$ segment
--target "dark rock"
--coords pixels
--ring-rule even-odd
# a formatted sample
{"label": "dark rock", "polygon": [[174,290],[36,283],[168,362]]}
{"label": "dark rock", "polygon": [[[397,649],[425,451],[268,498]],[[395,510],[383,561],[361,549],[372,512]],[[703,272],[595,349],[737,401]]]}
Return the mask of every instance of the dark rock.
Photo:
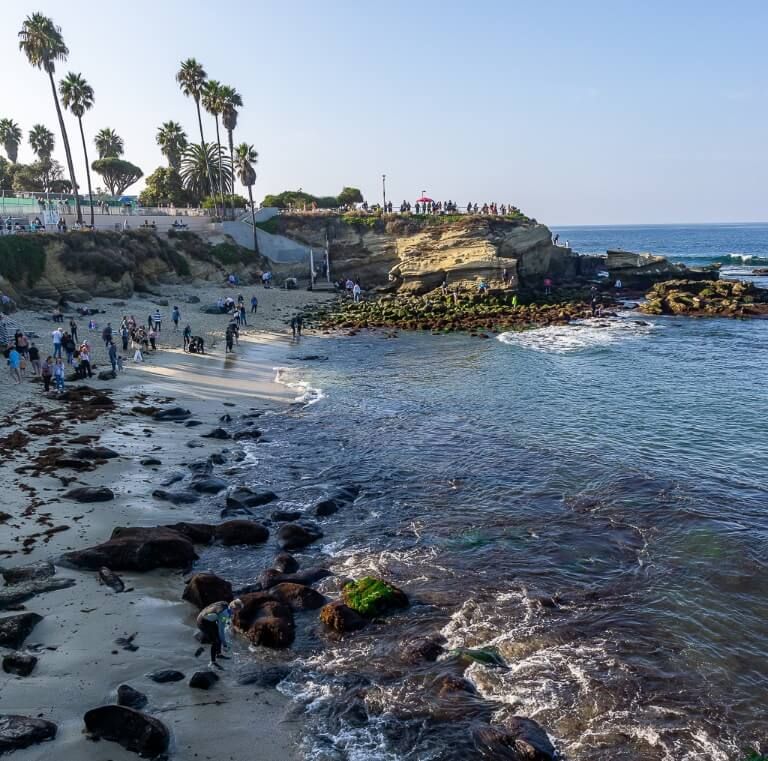
{"label": "dark rock", "polygon": [[276,585],[270,589],[270,593],[287,604],[294,610],[312,610],[321,608],[326,602],[326,598],[320,593],[310,587],[294,583],[283,582]]}
{"label": "dark rock", "polygon": [[187,464],[188,469],[198,476],[209,475],[213,470],[213,466],[209,459],[204,460],[199,460],[191,462]]}
{"label": "dark rock", "polygon": [[225,507],[220,512],[220,517],[225,518],[248,517],[253,515],[253,511],[248,508],[240,506],[241,507]]}
{"label": "dark rock", "polygon": [[220,680],[219,679],[218,675],[212,671],[208,670],[194,672],[189,682],[189,686],[192,688],[207,690]]}
{"label": "dark rock", "polygon": [[315,515],[319,517],[326,517],[337,512],[341,508],[343,503],[333,498],[329,498],[321,501],[316,504],[313,509]]}
{"label": "dark rock", "polygon": [[77,459],[95,460],[100,459],[111,459],[119,457],[119,453],[106,447],[84,447],[77,450],[74,455]]}
{"label": "dark rock", "polygon": [[51,577],[23,582],[12,586],[7,586],[0,589],[0,610],[12,608],[42,593],[64,589],[72,586],[76,583],[74,579]]}
{"label": "dark rock", "polygon": [[8,585],[12,585],[21,582],[48,578],[54,575],[56,571],[53,563],[46,561],[42,561],[37,563],[0,570],[0,574]]}
{"label": "dark rock", "polygon": [[187,448],[201,448],[205,445],[201,442],[196,440],[191,440],[186,443]]}
{"label": "dark rock", "polygon": [[84,503],[103,502],[112,500],[114,497],[114,492],[110,489],[106,487],[79,487],[64,493],[63,497],[77,502]]}
{"label": "dark rock", "polygon": [[165,480],[161,482],[161,486],[166,487],[170,486],[183,480],[185,476],[183,473],[177,472],[168,476]]}
{"label": "dark rock", "polygon": [[190,410],[177,406],[169,408],[157,411],[153,415],[153,419],[160,421],[180,421],[187,420],[191,415]]}
{"label": "dark rock", "polygon": [[146,706],[148,699],[146,695],[126,684],[121,684],[117,690],[117,705],[128,707],[136,710],[140,710]]}
{"label": "dark rock", "polygon": [[233,437],[234,440],[254,440],[258,439],[262,436],[262,432],[257,429],[253,429],[249,430],[245,430],[236,432]]}
{"label": "dark rock", "polygon": [[163,528],[177,532],[186,538],[194,544],[210,544],[214,537],[215,533],[215,526],[209,524],[182,522],[166,525]]}
{"label": "dark rock", "polygon": [[237,680],[238,684],[243,685],[251,685],[263,688],[274,688],[290,673],[291,669],[288,665],[272,665],[268,666],[258,665],[249,665],[245,670],[238,675]]}
{"label": "dark rock", "polygon": [[104,381],[110,380],[114,380],[116,377],[116,373],[111,370],[103,370],[98,373],[97,378]]}
{"label": "dark rock", "polygon": [[242,596],[243,607],[235,612],[232,620],[233,628],[248,638],[253,644],[274,648],[289,647],[295,638],[295,629],[292,611],[290,607],[270,594],[262,593],[253,593]]}
{"label": "dark rock", "polygon": [[444,697],[457,693],[477,694],[477,690],[473,684],[468,680],[453,674],[441,674],[436,679],[434,685],[439,696]]}
{"label": "dark rock", "polygon": [[55,738],[57,731],[57,725],[52,722],[41,719],[15,715],[6,714],[0,716],[0,755],[12,751],[25,748]]}
{"label": "dark rock", "polygon": [[177,505],[184,504],[190,504],[199,501],[199,495],[193,492],[185,490],[177,491],[169,491],[162,489],[157,489],[152,492],[152,496],[160,500],[170,502]]}
{"label": "dark rock", "polygon": [[343,599],[346,604],[362,615],[371,618],[384,615],[392,610],[408,607],[409,603],[408,599],[404,592],[390,583],[375,577],[364,577],[360,580],[348,582],[343,588]]}
{"label": "dark rock", "polygon": [[205,573],[196,573],[187,583],[182,595],[182,599],[201,609],[215,602],[222,601],[230,602],[233,598],[232,586],[229,582],[213,574]]}
{"label": "dark rock", "polygon": [[25,677],[32,673],[39,659],[33,655],[29,655],[18,653],[12,653],[3,657],[2,662],[3,672]]}
{"label": "dark rock", "polygon": [[164,527],[149,528],[115,528],[111,539],[99,545],[81,550],[71,551],[63,555],[62,562],[78,568],[98,570],[104,566],[113,571],[147,571],[159,568],[189,568],[197,557],[191,540],[178,532]]}
{"label": "dark rock", "polygon": [[332,575],[326,568],[316,567],[289,574],[282,573],[275,568],[267,569],[259,575],[259,583],[262,589],[267,589],[283,582],[301,584],[307,586],[312,584],[322,579]]}
{"label": "dark rock", "polygon": [[140,462],[141,466],[150,467],[160,466],[162,463],[160,459],[153,457],[149,457],[141,460]]}
{"label": "dark rock", "polygon": [[301,511],[283,511],[279,510],[271,513],[271,518],[276,521],[281,522],[290,522],[295,521],[301,518],[303,514]]}
{"label": "dark rock", "polygon": [[220,453],[213,453],[208,458],[210,462],[214,465],[222,465],[226,463],[226,458],[224,454]]}
{"label": "dark rock", "polygon": [[221,427],[217,427],[212,430],[208,433],[202,435],[203,438],[224,439],[228,439],[232,438],[230,433]]}
{"label": "dark rock", "polygon": [[277,495],[273,492],[269,491],[261,492],[256,492],[246,487],[239,487],[227,493],[226,500],[227,507],[236,507],[240,506],[249,508],[261,506],[272,502],[278,499]]}
{"label": "dark rock", "polygon": [[164,669],[162,670],[158,670],[147,675],[147,678],[154,682],[162,684],[181,681],[185,679],[185,675],[180,671],[168,669]]}
{"label": "dark rock", "polygon": [[38,623],[44,619],[38,613],[29,612],[19,614],[0,619],[0,646],[6,647],[12,649],[18,649],[29,635]]}
{"label": "dark rock", "polygon": [[512,717],[504,728],[485,725],[475,728],[472,733],[476,748],[484,758],[495,759],[508,759],[512,761],[555,761],[556,752],[545,730],[535,721],[521,717]]}
{"label": "dark rock", "polygon": [[267,528],[261,524],[256,522],[244,520],[231,520],[216,526],[216,537],[224,546],[245,545],[251,545],[263,543],[269,538],[269,532]]}
{"label": "dark rock", "polygon": [[297,549],[305,547],[323,536],[322,532],[316,527],[309,524],[289,523],[280,528],[277,535],[278,543],[281,549],[286,550]]}
{"label": "dark rock", "polygon": [[201,303],[200,302],[200,298],[197,296],[193,295],[188,297],[187,296],[186,303],[191,304]]}
{"label": "dark rock", "polygon": [[99,583],[110,587],[117,593],[122,593],[125,589],[125,585],[122,579],[115,573],[106,567],[101,567],[98,572],[98,577]]}
{"label": "dark rock", "polygon": [[432,637],[420,637],[413,640],[409,640],[402,643],[400,653],[402,659],[411,664],[417,664],[423,661],[427,661],[434,662],[444,651],[445,638],[440,635]]}
{"label": "dark rock", "polygon": [[219,419],[220,422],[225,423],[233,421],[232,420],[232,416],[228,413],[224,413],[226,414],[221,415]]}
{"label": "dark rock", "polygon": [[217,494],[226,489],[228,485],[227,482],[222,479],[210,476],[197,478],[192,482],[191,487],[194,490],[200,493]]}
{"label": "dark rock", "polygon": [[367,624],[367,620],[352,609],[347,606],[341,601],[334,601],[324,606],[320,612],[320,619],[323,624],[333,631],[339,633],[344,633],[358,630],[363,628]]}
{"label": "dark rock", "polygon": [[154,717],[131,708],[119,705],[106,705],[88,711],[83,718],[87,731],[93,738],[114,741],[128,750],[136,752],[142,756],[152,758],[159,756],[167,751],[170,738],[169,732],[163,723]]}
{"label": "dark rock", "polygon": [[188,420],[184,423],[185,427],[191,428],[192,427],[196,427],[203,424],[202,421],[201,421],[193,419],[192,420]]}
{"label": "dark rock", "polygon": [[280,552],[275,558],[273,562],[273,567],[280,572],[284,574],[295,573],[299,568],[299,563],[294,556],[287,552]]}

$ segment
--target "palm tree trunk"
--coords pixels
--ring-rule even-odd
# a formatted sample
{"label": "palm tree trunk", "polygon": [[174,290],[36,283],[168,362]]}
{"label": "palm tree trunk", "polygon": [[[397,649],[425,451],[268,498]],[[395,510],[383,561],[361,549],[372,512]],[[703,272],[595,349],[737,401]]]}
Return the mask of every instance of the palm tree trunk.
{"label": "palm tree trunk", "polygon": [[79,116],[78,119],[85,160],[90,209],[90,224],[93,229],[94,227],[94,216],[93,199],[89,164],[86,143],[83,129],[82,120]]}
{"label": "palm tree trunk", "polygon": [[228,128],[228,140],[229,150],[232,167],[232,193],[231,198],[232,220],[235,221],[235,211],[234,190],[235,184],[234,161],[233,138],[233,131]]}
{"label": "palm tree trunk", "polygon": [[254,247],[254,251],[258,254],[258,250],[257,232],[255,216],[255,209],[253,201],[252,190],[252,186],[248,184],[249,202],[250,200],[251,209],[253,232]]}
{"label": "palm tree trunk", "polygon": [[201,114],[199,98],[195,98],[201,141],[201,147],[204,153],[206,164],[206,171],[209,191],[214,203],[214,211],[216,216],[218,216],[218,211],[217,204],[211,178],[211,174],[204,136],[202,119]]}
{"label": "palm tree trunk", "polygon": [[222,220],[225,215],[226,204],[225,204],[223,180],[222,161],[222,152],[220,139],[219,120],[218,115],[215,115],[216,128],[218,152],[219,185],[222,205]]}
{"label": "palm tree trunk", "polygon": [[59,123],[62,135],[65,151],[69,174],[75,196],[76,211],[78,223],[82,224],[82,213],[79,198],[78,188],[75,176],[71,153],[68,137],[63,119],[63,115],[60,107],[52,70],[48,71],[54,99]]}

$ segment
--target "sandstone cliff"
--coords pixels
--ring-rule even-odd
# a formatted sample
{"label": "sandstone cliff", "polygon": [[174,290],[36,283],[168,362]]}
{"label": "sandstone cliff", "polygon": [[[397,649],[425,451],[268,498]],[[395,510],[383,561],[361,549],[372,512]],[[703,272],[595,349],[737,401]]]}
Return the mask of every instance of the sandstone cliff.
{"label": "sandstone cliff", "polygon": [[193,233],[180,233],[168,238],[146,230],[120,232],[71,232],[64,235],[43,234],[6,236],[0,239],[0,273],[3,291],[19,303],[31,299],[64,300],[84,302],[94,295],[118,298],[128,297],[135,291],[145,291],[167,284],[191,282],[200,280],[224,282],[229,273],[235,272],[243,282],[255,282],[269,262],[251,251],[229,243],[211,246]]}
{"label": "sandstone cliff", "polygon": [[359,279],[367,286],[383,286],[394,280],[401,290],[419,293],[431,291],[447,279],[448,286],[475,287],[479,279],[485,279],[491,287],[500,286],[504,268],[514,286],[540,288],[545,277],[549,275],[557,283],[573,282],[581,278],[580,258],[566,248],[553,245],[551,233],[547,227],[532,220],[482,216],[462,217],[401,217],[385,220],[374,217],[358,217],[310,215],[283,215],[270,221],[270,230],[322,250],[328,241],[333,279],[349,277]]}

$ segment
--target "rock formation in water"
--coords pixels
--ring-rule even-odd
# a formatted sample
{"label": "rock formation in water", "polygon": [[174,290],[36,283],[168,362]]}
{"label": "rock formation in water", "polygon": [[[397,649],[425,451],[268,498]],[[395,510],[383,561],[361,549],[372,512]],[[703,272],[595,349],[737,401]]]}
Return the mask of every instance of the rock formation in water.
{"label": "rock formation in water", "polygon": [[639,253],[609,250],[606,256],[605,267],[609,274],[611,283],[620,280],[625,288],[636,289],[646,289],[658,282],[681,279],[693,281],[700,280],[717,280],[719,276],[719,266],[715,265],[704,268],[689,268],[682,264],[671,263],[665,256],[657,256],[647,253]]}
{"label": "rock formation in water", "polygon": [[656,283],[646,295],[647,301],[639,307],[646,313],[659,315],[663,314],[738,317],[753,317],[768,316],[768,290],[759,288],[749,282],[719,281],[673,280],[661,283]]}

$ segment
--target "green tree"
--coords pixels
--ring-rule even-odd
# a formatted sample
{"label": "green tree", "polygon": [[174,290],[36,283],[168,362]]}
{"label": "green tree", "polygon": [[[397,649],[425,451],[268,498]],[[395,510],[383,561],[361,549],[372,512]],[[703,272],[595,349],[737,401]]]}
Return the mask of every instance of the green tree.
{"label": "green tree", "polygon": [[46,160],[51,158],[55,145],[55,138],[53,133],[43,125],[37,124],[30,130],[29,137],[29,143],[38,160]]}
{"label": "green tree", "polygon": [[128,187],[140,179],[143,175],[142,169],[125,160],[114,157],[96,159],[92,164],[92,169],[98,173],[113,196],[121,196]]}
{"label": "green tree", "polygon": [[167,159],[170,167],[177,172],[179,171],[181,162],[181,157],[188,144],[187,135],[179,123],[172,121],[167,121],[161,125],[156,134],[156,141],[160,148],[162,153]]}
{"label": "green tree", "polygon": [[[237,125],[238,115],[238,108],[243,106],[242,96],[232,87],[224,85],[221,89],[221,93],[223,106],[222,115],[222,123],[228,134],[229,157],[234,162],[233,132]],[[234,204],[232,207],[232,217],[234,220]]]}
{"label": "green tree", "polygon": [[248,188],[248,192],[251,210],[253,231],[254,251],[258,254],[258,248],[257,231],[255,217],[255,209],[252,190],[256,180],[256,173],[254,165],[258,160],[258,154],[252,145],[245,143],[241,143],[235,150],[234,168],[237,176],[241,183]]}
{"label": "green tree", "polygon": [[351,205],[355,203],[362,203],[364,199],[360,190],[353,187],[344,187],[337,199],[339,206],[344,206]]}
{"label": "green tree", "polygon": [[10,163],[7,159],[0,157],[0,190],[12,190],[12,185],[15,165]]}
{"label": "green tree", "polygon": [[82,224],[82,214],[70,147],[54,79],[56,61],[66,61],[69,52],[60,30],[51,19],[38,12],[26,17],[19,35],[19,46],[31,65],[44,71],[48,74],[62,136],[71,183],[75,193],[77,221]]}
{"label": "green tree", "polygon": [[85,161],[90,209],[90,225],[94,227],[94,214],[92,186],[87,149],[82,120],[85,111],[90,110],[94,103],[94,96],[93,89],[81,75],[70,72],[59,84],[59,90],[64,108],[69,110],[77,117],[80,131]]}
{"label": "green tree", "polygon": [[202,104],[206,111],[214,117],[218,150],[218,168],[219,190],[222,208],[222,217],[224,212],[224,192],[222,168],[222,153],[220,137],[219,118],[223,110],[223,96],[221,83],[216,80],[207,80],[203,86],[201,100]]}
{"label": "green tree", "polygon": [[114,158],[118,158],[124,154],[124,141],[112,128],[103,128],[95,136],[94,141],[100,159]]}
{"label": "green tree", "polygon": [[71,183],[63,179],[64,172],[60,163],[50,158],[46,158],[30,164],[14,164],[11,185],[14,192],[33,192],[37,193],[52,192],[66,192],[71,190]]}
{"label": "green tree", "polygon": [[139,197],[140,203],[145,206],[158,206],[165,205],[184,206],[189,203],[199,203],[200,200],[184,189],[179,172],[171,167],[159,167],[152,173],[146,177],[145,186]]}
{"label": "green tree", "polygon": [[[217,165],[220,157],[222,161],[222,170],[225,188],[231,187],[232,181],[232,167],[228,157],[222,157],[220,148],[212,143],[202,146],[195,143],[189,145],[183,155],[180,172],[184,187],[196,197],[201,199],[209,195],[213,196],[214,192],[210,185],[208,168],[212,165]],[[217,215],[219,210],[215,206]]]}
{"label": "green tree", "polygon": [[[200,105],[203,85],[207,78],[207,74],[201,64],[193,57],[181,62],[180,68],[176,75],[176,79],[182,92],[186,97],[190,97],[194,100],[197,113],[200,135],[200,144],[203,155],[207,162],[208,156],[204,135]],[[207,186],[212,193],[210,164],[206,163]]]}
{"label": "green tree", "polygon": [[[245,209],[248,205],[248,199],[238,194],[225,194],[224,199],[225,203],[234,209],[236,207]],[[216,201],[216,197],[208,196],[202,200],[201,204],[202,208],[209,209],[214,208]]]}
{"label": "green tree", "polygon": [[2,142],[6,153],[11,163],[16,163],[18,156],[18,151],[22,138],[22,131],[18,124],[11,119],[2,119],[0,122],[0,142]]}

